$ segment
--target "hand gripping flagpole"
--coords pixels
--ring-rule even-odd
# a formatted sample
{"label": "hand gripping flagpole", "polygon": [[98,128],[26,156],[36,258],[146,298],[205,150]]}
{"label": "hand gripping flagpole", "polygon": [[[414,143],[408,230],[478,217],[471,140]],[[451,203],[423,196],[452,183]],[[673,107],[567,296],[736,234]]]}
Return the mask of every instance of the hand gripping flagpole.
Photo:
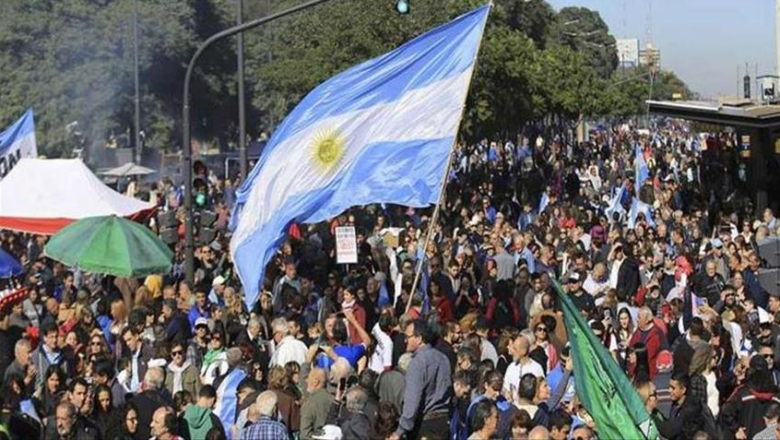
{"label": "hand gripping flagpole", "polygon": [[[457,144],[457,135],[450,149],[440,189],[439,197],[429,224],[423,248],[422,256],[418,262],[413,282],[406,305],[405,312],[409,312],[419,282],[427,254],[427,250],[433,236],[434,229],[439,217],[442,205],[445,201],[446,188],[448,184],[450,171],[455,148]],[[469,81],[470,85],[473,81],[473,76],[477,66],[478,56],[484,34],[484,27],[480,38],[479,45],[474,55],[474,61]],[[468,94],[465,95],[463,107],[461,111],[461,123],[466,109],[465,103]],[[493,1],[492,0],[488,3],[492,9]],[[459,122],[458,128],[461,126]]]}

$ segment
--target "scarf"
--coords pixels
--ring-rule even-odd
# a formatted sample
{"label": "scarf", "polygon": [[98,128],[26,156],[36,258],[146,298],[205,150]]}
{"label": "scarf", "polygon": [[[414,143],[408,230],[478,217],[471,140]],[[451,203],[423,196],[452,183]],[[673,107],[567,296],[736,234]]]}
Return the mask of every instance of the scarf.
{"label": "scarf", "polygon": [[174,373],[173,380],[173,390],[172,394],[176,394],[177,392],[182,390],[182,372],[187,369],[190,365],[189,359],[183,363],[181,367],[177,366],[173,363],[168,364],[168,369]]}
{"label": "scarf", "polygon": [[225,348],[221,348],[217,350],[210,349],[205,355],[203,364],[206,368],[207,367],[213,362],[216,357],[224,352],[225,352]]}

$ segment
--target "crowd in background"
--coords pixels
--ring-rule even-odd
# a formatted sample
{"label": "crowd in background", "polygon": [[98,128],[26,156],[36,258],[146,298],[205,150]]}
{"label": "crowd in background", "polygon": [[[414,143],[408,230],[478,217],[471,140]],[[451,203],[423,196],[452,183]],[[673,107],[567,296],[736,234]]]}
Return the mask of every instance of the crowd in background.
{"label": "crowd in background", "polygon": [[[757,213],[747,199],[745,172],[732,134],[698,135],[679,122],[660,121],[647,131],[621,123],[595,129],[588,142],[578,143],[547,130],[519,140],[457,145],[440,216],[425,247],[432,210],[380,204],[354,208],[327,223],[289,226],[288,238],[267,270],[260,300],[247,308],[229,253],[229,218],[237,183],[220,179],[204,167],[196,170],[201,207],[217,213],[215,240],[196,247],[194,283],[182,280],[182,240],[175,245],[177,262],[172,273],[138,280],[95,276],[47,259],[42,252],[46,238],[0,231],[1,246],[21,260],[27,270],[19,282],[30,288],[29,297],[6,312],[0,325],[0,371],[3,375],[0,438],[93,439],[331,439],[596,439],[599,425],[579,402],[558,294],[568,295],[635,387],[663,439],[780,439],[780,367],[780,293],[763,288],[757,276],[764,265],[756,244],[779,234],[780,224],[771,208]],[[336,265],[335,227],[352,225],[357,230],[358,264]],[[137,192],[182,217],[180,188],[165,180]],[[639,154],[648,168],[646,176],[636,170]],[[553,280],[563,283],[563,293],[554,289]],[[416,271],[421,262],[422,272],[415,290]]]}

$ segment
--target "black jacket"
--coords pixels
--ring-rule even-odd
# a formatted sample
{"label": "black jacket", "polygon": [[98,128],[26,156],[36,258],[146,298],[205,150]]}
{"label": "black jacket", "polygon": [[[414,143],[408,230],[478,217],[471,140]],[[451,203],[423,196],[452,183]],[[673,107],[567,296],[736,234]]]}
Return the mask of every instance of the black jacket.
{"label": "black jacket", "polygon": [[618,272],[617,289],[617,296],[618,300],[628,302],[628,299],[634,297],[641,282],[638,263],[634,258],[630,257],[624,260],[620,267]]}
{"label": "black jacket", "polygon": [[138,427],[135,436],[135,440],[145,440],[151,437],[150,432],[151,428],[150,425],[155,411],[162,406],[173,406],[172,402],[157,390],[146,390],[129,400],[134,404],[137,409]]}
{"label": "black jacket", "polygon": [[721,424],[728,435],[732,435],[741,427],[745,427],[747,438],[751,439],[758,433],[766,427],[763,417],[765,415],[768,408],[772,403],[780,404],[780,400],[774,391],[761,391],[752,389],[750,386],[743,386],[737,388],[731,396],[723,406],[720,415]]}
{"label": "black jacket", "polygon": [[658,424],[658,432],[665,438],[669,440],[680,440],[692,438],[697,431],[703,430],[705,422],[701,407],[690,398],[686,398],[681,406],[673,405],[668,419]]}

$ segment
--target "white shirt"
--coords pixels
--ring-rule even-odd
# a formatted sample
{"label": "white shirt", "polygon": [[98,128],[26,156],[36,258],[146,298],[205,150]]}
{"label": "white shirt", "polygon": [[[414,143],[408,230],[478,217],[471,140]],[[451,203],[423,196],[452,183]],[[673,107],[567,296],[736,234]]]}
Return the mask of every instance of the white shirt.
{"label": "white shirt", "polygon": [[599,291],[605,292],[603,288],[608,286],[608,281],[600,282],[594,279],[592,274],[590,274],[583,284],[583,288],[586,292],[592,296],[596,294]]}
{"label": "white shirt", "polygon": [[280,341],[270,360],[269,366],[285,366],[289,361],[294,361],[301,365],[305,365],[308,350],[305,344],[292,336],[288,335]]}
{"label": "white shirt", "polygon": [[372,335],[376,338],[377,344],[373,354],[369,360],[368,368],[380,374],[385,371],[386,368],[392,366],[393,341],[386,333],[382,331],[378,324],[375,324],[372,330]]}
{"label": "white shirt", "polygon": [[714,417],[717,417],[719,412],[719,397],[720,399],[719,391],[716,385],[717,378],[714,372],[710,371],[709,373],[704,373],[703,375],[707,382],[707,404]]}
{"label": "white shirt", "polygon": [[618,278],[620,266],[621,266],[624,260],[615,260],[613,263],[609,278],[609,287],[614,289],[617,288]]}
{"label": "white shirt", "polygon": [[538,378],[545,378],[544,372],[540,364],[535,361],[535,360],[528,358],[527,362],[523,365],[513,361],[507,368],[504,378],[503,386],[505,390],[510,390],[515,394],[519,388],[519,384],[522,377],[526,374],[532,374]]}
{"label": "white shirt", "polygon": [[487,359],[491,360],[494,366],[498,363],[498,354],[494,345],[484,338],[481,338],[482,342],[481,347],[481,360],[485,360]]}

